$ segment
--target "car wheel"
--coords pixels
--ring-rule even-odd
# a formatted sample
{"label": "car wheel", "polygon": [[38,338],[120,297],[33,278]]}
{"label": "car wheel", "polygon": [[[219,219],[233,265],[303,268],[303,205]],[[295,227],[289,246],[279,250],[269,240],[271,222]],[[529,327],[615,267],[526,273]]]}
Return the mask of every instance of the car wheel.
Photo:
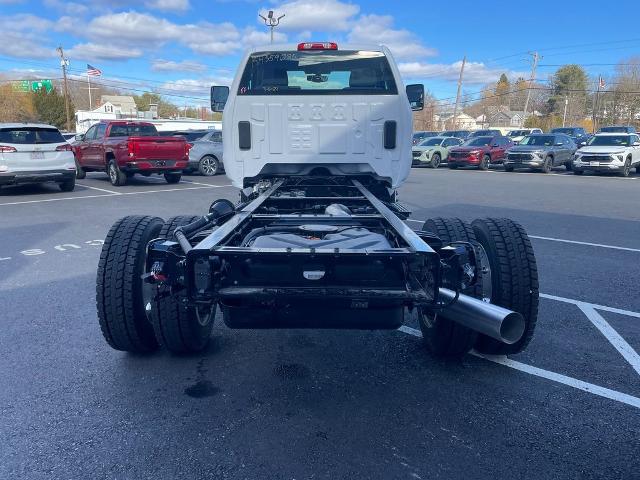
{"label": "car wheel", "polygon": [[[418,321],[425,345],[432,355],[437,357],[460,358],[470,351],[478,337],[476,332],[453,321],[440,314],[434,314],[418,309]],[[446,244],[456,241],[469,242],[475,242],[476,238],[471,225],[457,218],[435,218],[427,220],[422,229],[435,234]],[[463,292],[468,295],[480,298],[482,293],[478,285],[471,287]]]}
{"label": "car wheel", "polygon": [[548,174],[551,170],[552,162],[552,158],[550,157],[546,157],[544,160],[544,161],[541,169],[542,173]]}
{"label": "car wheel", "polygon": [[572,171],[573,169],[573,163],[571,162],[566,162],[565,165],[566,171]]}
{"label": "car wheel", "polygon": [[490,162],[490,156],[488,155],[484,155],[482,158],[478,167],[481,170],[488,170]]}
{"label": "car wheel", "polygon": [[[216,311],[217,304],[194,307],[186,307],[174,296],[158,297],[151,309],[151,319],[155,335],[159,343],[173,353],[179,354],[190,353],[200,351],[206,347],[210,339]],[[165,222],[160,230],[158,237],[173,240],[172,235],[177,227],[186,225],[202,218],[198,216],[177,216],[169,219]]]}
{"label": "car wheel", "polygon": [[76,167],[76,179],[84,179],[86,176],[86,172],[80,165],[77,161],[75,161]]}
{"label": "car wheel", "polygon": [[472,226],[477,240],[485,251],[490,273],[491,283],[489,298],[492,303],[512,310],[521,314],[525,321],[525,329],[521,338],[516,342],[509,345],[479,333],[475,348],[484,354],[513,354],[523,351],[531,340],[536,326],[539,300],[539,288],[536,258],[529,237],[522,226],[508,218],[486,218],[473,221]]}
{"label": "car wheel", "polygon": [[200,161],[198,166],[198,170],[201,175],[206,176],[213,176],[219,174],[219,161],[215,157],[210,155],[205,155]]}
{"label": "car wheel", "polygon": [[73,177],[59,184],[59,186],[60,190],[64,192],[70,192],[74,190],[75,186],[75,181],[76,179],[77,178]]}
{"label": "car wheel", "polygon": [[514,167],[509,165],[505,165],[504,168],[506,172],[512,172],[514,171]]}
{"label": "car wheel", "polygon": [[125,185],[127,181],[127,177],[119,168],[115,160],[110,160],[109,165],[108,163],[107,171],[110,181],[113,186],[121,186]]}
{"label": "car wheel", "polygon": [[623,167],[621,171],[620,170],[620,175],[623,177],[627,177],[630,175],[631,167],[631,162],[630,158],[627,158]]}
{"label": "car wheel", "polygon": [[175,184],[179,182],[180,182],[182,174],[180,173],[165,173],[164,176],[165,179],[168,184]]}
{"label": "car wheel", "polygon": [[433,154],[430,164],[430,167],[436,169],[440,166],[441,160],[440,154],[436,153]]}
{"label": "car wheel", "polygon": [[150,352],[157,349],[158,345],[153,328],[146,315],[143,297],[141,276],[145,270],[147,242],[157,237],[163,224],[163,219],[147,216],[127,216],[117,221],[110,229],[103,245],[98,266],[96,286],[96,300],[99,322],[103,336],[111,347],[117,350],[140,353]]}

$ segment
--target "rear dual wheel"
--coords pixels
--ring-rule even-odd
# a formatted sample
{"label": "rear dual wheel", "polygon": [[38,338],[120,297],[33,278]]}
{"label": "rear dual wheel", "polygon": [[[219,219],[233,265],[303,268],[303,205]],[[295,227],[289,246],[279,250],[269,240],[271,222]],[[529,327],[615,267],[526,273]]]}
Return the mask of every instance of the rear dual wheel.
{"label": "rear dual wheel", "polygon": [[470,224],[456,218],[435,218],[425,222],[423,230],[437,234],[445,244],[455,241],[463,241],[480,244],[481,266],[479,282],[462,293],[491,302],[522,314],[525,320],[525,332],[518,342],[508,345],[487,336],[475,332],[446,318],[447,315],[418,311],[418,320],[425,344],[432,354],[437,357],[460,358],[473,348],[482,353],[491,354],[511,354],[521,352],[530,343],[536,324],[539,298],[537,268],[535,257],[530,241],[522,226],[512,220],[503,218],[489,218],[476,220]]}
{"label": "rear dual wheel", "polygon": [[173,353],[187,353],[202,350],[208,343],[215,314],[215,306],[195,308],[184,305],[177,296],[171,295],[152,302],[149,319],[145,310],[141,276],[146,270],[146,248],[149,241],[161,237],[169,237],[177,226],[189,223],[199,217],[175,217],[166,222],[159,218],[147,216],[129,216],[121,219],[114,224],[107,235],[99,261],[96,285],[96,300],[99,322],[104,338],[113,349],[137,353],[146,353],[156,350],[161,344]]}

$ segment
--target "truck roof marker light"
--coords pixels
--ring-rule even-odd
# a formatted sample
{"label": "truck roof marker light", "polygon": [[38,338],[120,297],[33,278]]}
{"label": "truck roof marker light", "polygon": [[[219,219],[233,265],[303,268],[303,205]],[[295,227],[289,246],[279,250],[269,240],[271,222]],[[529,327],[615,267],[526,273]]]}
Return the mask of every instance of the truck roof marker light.
{"label": "truck roof marker light", "polygon": [[309,50],[337,50],[338,48],[337,43],[333,42],[304,42],[298,44],[298,51]]}

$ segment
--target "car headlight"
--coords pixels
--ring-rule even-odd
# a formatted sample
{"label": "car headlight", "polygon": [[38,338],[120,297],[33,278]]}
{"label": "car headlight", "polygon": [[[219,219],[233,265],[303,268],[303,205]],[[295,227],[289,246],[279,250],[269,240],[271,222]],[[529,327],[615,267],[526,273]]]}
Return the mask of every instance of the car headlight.
{"label": "car headlight", "polygon": [[624,154],[619,154],[615,155],[619,161],[623,162],[624,160]]}
{"label": "car headlight", "polygon": [[543,151],[533,151],[532,153],[537,156],[540,157],[544,156],[545,152]]}

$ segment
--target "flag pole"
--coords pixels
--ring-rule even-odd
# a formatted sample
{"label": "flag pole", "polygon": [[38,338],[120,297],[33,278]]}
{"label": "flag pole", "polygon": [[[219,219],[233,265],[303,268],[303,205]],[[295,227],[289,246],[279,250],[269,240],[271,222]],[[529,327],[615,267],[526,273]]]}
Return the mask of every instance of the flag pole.
{"label": "flag pole", "polygon": [[92,97],[91,93],[90,76],[88,70],[87,71],[87,80],[88,84],[89,100],[89,109],[90,111],[93,109],[92,106]]}

